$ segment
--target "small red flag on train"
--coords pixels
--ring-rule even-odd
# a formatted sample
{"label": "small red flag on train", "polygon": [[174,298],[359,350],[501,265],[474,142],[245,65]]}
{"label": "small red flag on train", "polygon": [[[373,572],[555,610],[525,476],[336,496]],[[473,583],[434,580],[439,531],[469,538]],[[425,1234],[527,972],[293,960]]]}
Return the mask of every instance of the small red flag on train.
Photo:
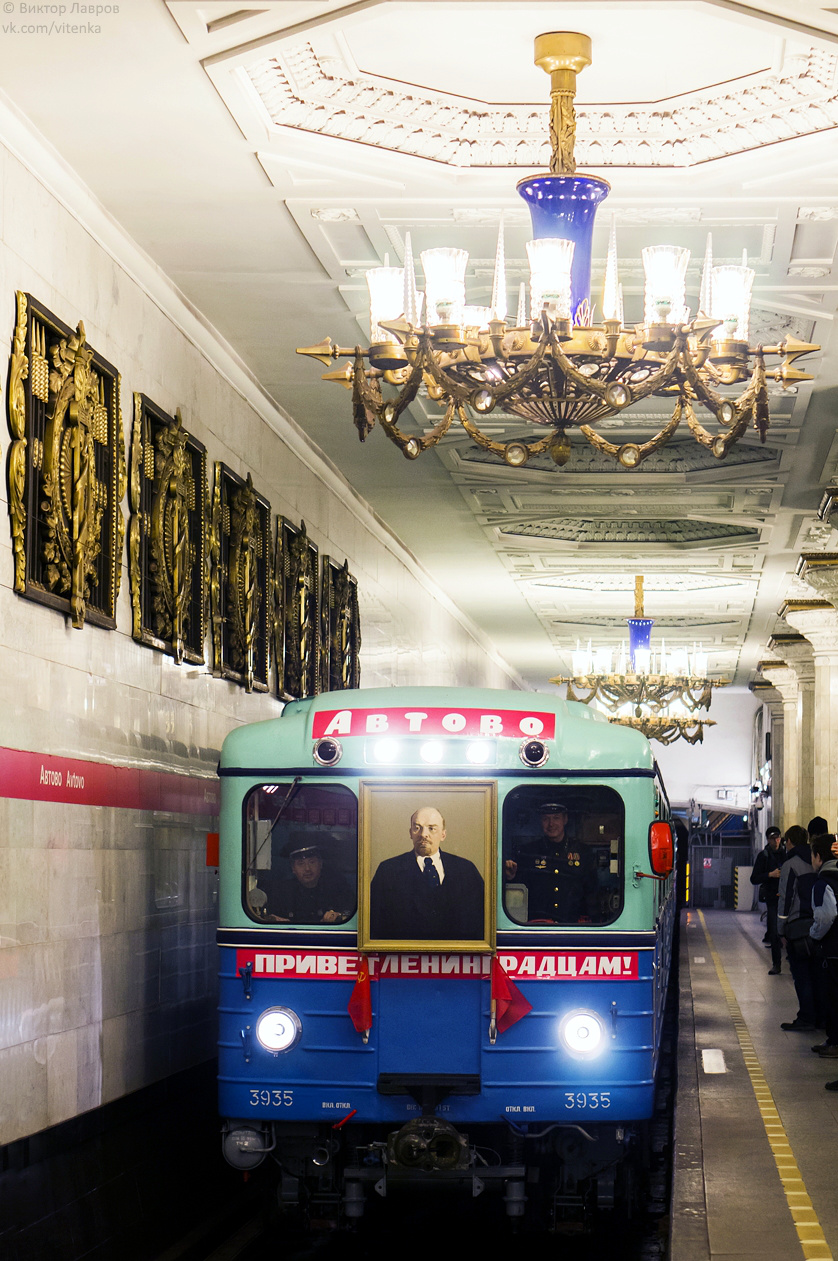
{"label": "small red flag on train", "polygon": [[531,1011],[532,1005],[508,977],[497,956],[492,957],[491,979],[491,997],[497,1031],[501,1033],[505,1031]]}
{"label": "small red flag on train", "polygon": [[365,1041],[372,1024],[371,994],[369,967],[367,959],[362,957],[360,961],[358,975],[350,997],[347,1009],[356,1031],[365,1035]]}

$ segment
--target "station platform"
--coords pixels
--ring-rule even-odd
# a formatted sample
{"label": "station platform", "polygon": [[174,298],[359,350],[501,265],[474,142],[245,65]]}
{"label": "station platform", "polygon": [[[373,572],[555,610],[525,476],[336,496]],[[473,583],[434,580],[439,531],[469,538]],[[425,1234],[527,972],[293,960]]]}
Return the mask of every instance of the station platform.
{"label": "station platform", "polygon": [[781,1022],[793,1020],[798,1008],[786,958],[780,976],[769,976],[770,956],[762,941],[764,926],[757,912],[687,910],[682,913],[680,953],[680,1014],[670,1261],[733,1261],[757,1258],[762,1261],[824,1261],[838,1257],[838,1194],[835,1175],[838,1156],[838,1094],[824,1090],[825,1082],[838,1079],[838,1059],[824,1059],[810,1051],[826,1035],[780,1030]]}

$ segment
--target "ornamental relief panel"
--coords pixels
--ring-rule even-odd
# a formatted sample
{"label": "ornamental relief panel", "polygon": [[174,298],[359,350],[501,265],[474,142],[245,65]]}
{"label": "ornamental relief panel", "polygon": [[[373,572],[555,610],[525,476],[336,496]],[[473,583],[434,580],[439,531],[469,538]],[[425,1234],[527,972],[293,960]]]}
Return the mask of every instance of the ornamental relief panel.
{"label": "ornamental relief panel", "polygon": [[[366,144],[463,168],[475,166],[549,168],[548,108],[529,104],[488,105],[351,71],[333,57],[324,66],[309,43],[283,48],[281,53],[242,68],[274,124]],[[782,140],[821,132],[838,126],[837,56],[814,47],[787,58],[779,74],[766,70],[658,102],[620,105],[577,105],[577,162],[582,166],[686,167]]]}
{"label": "ornamental relief panel", "polygon": [[349,572],[347,560],[341,568],[325,555],[322,562],[320,605],[321,624],[320,645],[320,691],[337,691],[360,687],[359,653],[361,638],[357,586],[357,581]]}
{"label": "ornamental relief panel", "polygon": [[119,505],[127,487],[120,401],[120,379],[116,369],[88,344],[82,321],[74,331],[29,295],[19,291],[9,379],[8,412],[12,443],[9,458],[8,482],[14,561],[14,588],[19,594],[64,612],[78,629],[87,622],[113,629],[120,582],[124,523]]}
{"label": "ornamental relief panel", "polygon": [[208,489],[206,448],[184,429],[179,409],[173,418],[140,393],[135,394],[131,451],[129,561],[134,640],[170,653],[176,662],[203,663],[207,622],[208,573],[207,538]]}
{"label": "ornamental relief panel", "polygon": [[320,689],[322,670],[319,645],[318,548],[308,538],[304,521],[297,527],[281,515],[277,520],[274,596],[274,647],[277,675],[277,695],[285,701],[316,695]]}
{"label": "ornamental relief panel", "polygon": [[249,691],[267,691],[269,687],[271,558],[270,549],[270,503],[254,490],[250,473],[245,481],[222,462],[216,461],[210,530],[211,578],[210,582],[213,641],[213,674],[236,682]]}

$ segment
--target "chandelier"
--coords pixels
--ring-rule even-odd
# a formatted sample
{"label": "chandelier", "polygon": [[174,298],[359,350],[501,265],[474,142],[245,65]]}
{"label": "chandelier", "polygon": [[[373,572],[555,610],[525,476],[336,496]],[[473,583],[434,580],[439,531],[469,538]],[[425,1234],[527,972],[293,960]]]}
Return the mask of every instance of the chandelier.
{"label": "chandelier", "polygon": [[692,744],[703,741],[704,728],[715,724],[714,720],[697,716],[710,708],[713,687],[728,685],[729,680],[710,680],[707,675],[708,659],[702,648],[694,645],[692,652],[682,648],[667,650],[663,640],[657,654],[651,649],[651,629],[655,621],[644,616],[643,576],[635,578],[635,616],[626,620],[629,630],[628,652],[623,641],[613,673],[611,648],[578,649],[572,655],[572,675],[551,678],[553,684],[567,684],[567,699],[587,704],[595,703],[607,713],[611,722],[633,727],[649,738],[668,745],[681,738]]}
{"label": "chandelier", "polygon": [[[353,421],[363,442],[376,423],[410,460],[437,444],[456,420],[477,445],[516,468],[545,451],[560,466],[570,458],[569,430],[576,429],[597,449],[631,470],[674,435],[681,422],[716,458],[723,458],[751,424],[764,442],[769,423],[767,375],[784,387],[812,377],[795,366],[797,358],[821,347],[787,336],[779,345],[749,347],[748,326],[753,270],[746,265],[713,267],[709,237],[696,319],[685,305],[685,280],[690,251],[672,245],[644,248],[645,303],[643,324],[625,327],[613,221],[606,265],[602,322],[594,323],[590,295],[592,237],[597,207],[611,190],[604,178],[575,172],[575,76],[591,62],[591,38],[574,32],[551,32],[535,38],[535,63],[551,75],[551,171],[521,179],[516,188],[530,209],[534,239],[527,244],[531,275],[529,307],[522,283],[514,326],[508,324],[502,217],[498,239],[490,308],[466,305],[465,280],[468,253],[456,248],[423,250],[424,296],[417,291],[410,236],[406,237],[404,268],[380,267],[369,270],[371,344],[342,349],[330,340],[297,351],[328,364],[345,357],[352,361],[322,377],[351,388]],[[650,440],[613,444],[596,431],[596,424],[653,395],[674,400],[672,417]],[[498,408],[539,428],[539,436],[498,443],[481,430],[477,420]],[[429,432],[408,433],[399,422],[421,389],[442,406],[443,416]],[[718,427],[708,430],[695,410],[701,406]],[[766,355],[782,360],[766,370]]]}

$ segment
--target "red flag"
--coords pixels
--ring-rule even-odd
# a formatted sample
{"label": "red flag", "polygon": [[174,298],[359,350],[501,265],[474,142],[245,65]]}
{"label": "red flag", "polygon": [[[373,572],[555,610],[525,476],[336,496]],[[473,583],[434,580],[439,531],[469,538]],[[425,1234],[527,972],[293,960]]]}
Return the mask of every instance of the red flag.
{"label": "red flag", "polygon": [[497,1031],[502,1033],[527,1014],[532,1009],[532,1005],[508,977],[498,958],[495,955],[492,959],[491,980],[491,996],[496,1022]]}
{"label": "red flag", "polygon": [[369,964],[367,958],[361,958],[357,978],[351,994],[347,1009],[356,1031],[366,1034],[371,1029],[372,1021]]}

